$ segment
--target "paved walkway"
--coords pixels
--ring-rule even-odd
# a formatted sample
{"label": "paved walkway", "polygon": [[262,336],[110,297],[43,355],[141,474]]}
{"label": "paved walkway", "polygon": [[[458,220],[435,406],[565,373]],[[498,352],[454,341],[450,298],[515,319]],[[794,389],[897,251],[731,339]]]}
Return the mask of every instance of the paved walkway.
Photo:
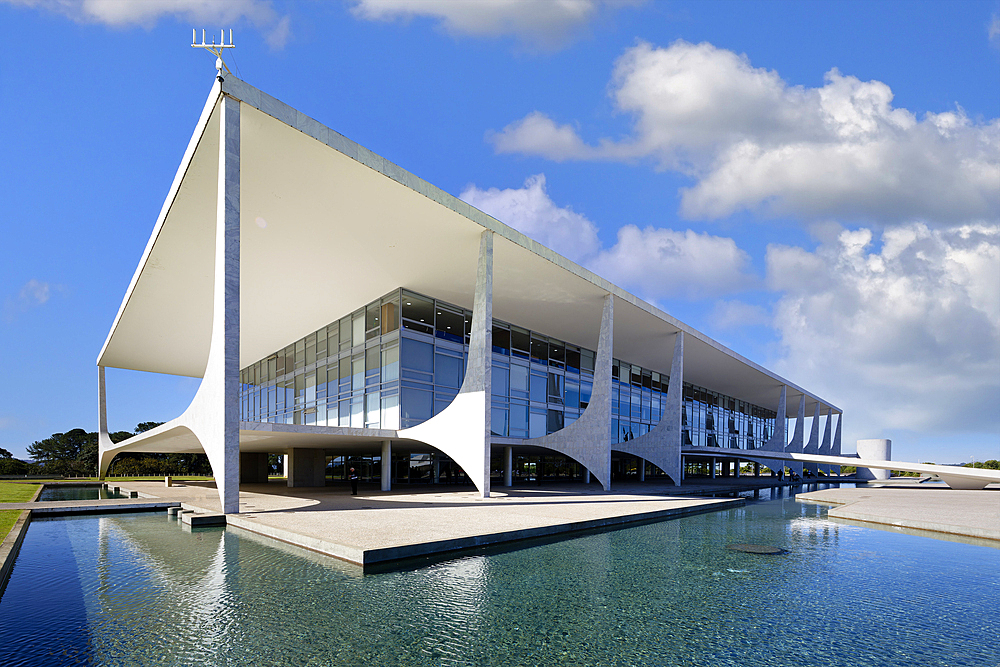
{"label": "paved walkway", "polygon": [[836,488],[797,494],[796,500],[838,505],[828,511],[828,517],[1000,541],[1000,485],[992,484],[983,490],[954,490],[941,485],[928,485],[902,481],[894,484],[867,485],[856,488]]}
{"label": "paved walkway", "polygon": [[[488,500],[479,498],[473,488],[424,487],[383,492],[362,486],[359,496],[351,496],[347,487],[289,488],[282,482],[241,486],[239,515],[227,515],[228,526],[261,534],[365,566],[516,541],[648,520],[659,520],[742,505],[743,499],[724,499],[602,492],[598,485],[567,485],[496,490]],[[129,482],[122,487],[167,501],[181,502],[184,508],[213,513],[221,511],[218,496],[213,483],[189,482],[166,488],[162,482]]]}

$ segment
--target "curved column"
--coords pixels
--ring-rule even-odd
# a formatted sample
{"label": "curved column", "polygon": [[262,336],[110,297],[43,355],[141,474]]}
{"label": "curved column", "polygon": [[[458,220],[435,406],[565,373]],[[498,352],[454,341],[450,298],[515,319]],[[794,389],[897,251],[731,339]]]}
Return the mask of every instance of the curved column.
{"label": "curved column", "polygon": [[[831,433],[833,413],[832,408],[828,407],[826,421],[824,431],[823,438],[819,448],[818,454],[826,456],[832,455]],[[829,474],[831,467],[829,464],[820,464],[820,468]]]}
{"label": "curved column", "polygon": [[[833,456],[841,456],[841,440],[843,413],[840,413],[837,418],[837,424],[831,448]],[[835,469],[837,474],[840,474],[840,465],[831,465],[828,470],[828,473],[832,473]]]}
{"label": "curved column", "polygon": [[[759,448],[768,451],[785,451],[786,443],[786,429],[785,431],[787,387],[782,384],[775,421],[775,427],[773,435]],[[750,458],[754,461],[767,467],[776,473],[783,468],[784,462],[779,460],[776,464],[774,460],[768,459],[754,459]]]}
{"label": "curved column", "polygon": [[239,513],[239,391],[240,299],[240,101],[224,95],[220,99],[220,135],[215,249],[213,322],[211,344],[204,377],[193,401],[180,420],[188,426],[202,444],[211,464],[224,513]]}
{"label": "curved column", "polygon": [[646,434],[623,443],[616,444],[614,448],[652,462],[671,478],[675,486],[680,486],[681,478],[681,424],[683,373],[684,334],[681,330],[675,336],[673,354],[666,398],[666,405],[660,422]]}
{"label": "curved column", "polygon": [[97,475],[99,480],[105,479],[108,468],[115,454],[112,450],[113,444],[110,438],[107,423],[106,390],[105,367],[98,365],[99,416],[98,441],[99,458]]}
{"label": "curved column", "polygon": [[[793,435],[791,440],[785,448],[785,451],[791,453],[803,453],[803,447],[804,424],[805,414],[805,395],[801,395]],[[801,476],[803,472],[803,463],[796,461],[789,461],[786,464],[789,469]]]}
{"label": "curved column", "polygon": [[594,380],[591,400],[583,413],[574,423],[559,431],[542,437],[524,440],[524,444],[542,446],[570,457],[584,466],[596,477],[606,491],[611,490],[611,391],[612,383],[614,296],[608,293],[604,301],[599,341],[596,355]]}
{"label": "curved column", "polygon": [[[819,428],[821,409],[821,404],[817,402],[814,415],[812,420],[810,436],[808,441],[803,448],[803,453],[810,454],[819,454]],[[815,476],[818,471],[818,464],[811,462],[804,463],[804,469],[811,471]]]}
{"label": "curved column", "polygon": [[[192,402],[181,416],[149,432],[145,436],[191,432],[209,458],[224,513],[239,513],[239,416],[240,274],[240,101],[223,94],[218,100],[219,126],[219,151],[214,263],[213,314],[209,353],[202,381]],[[129,444],[113,445],[107,435],[104,381],[104,368],[99,369],[100,410],[99,473],[103,478],[115,453],[128,449]]]}
{"label": "curved column", "polygon": [[467,368],[464,380],[457,396],[442,412],[416,426],[398,431],[399,437],[421,441],[434,447],[454,460],[468,475],[484,498],[490,496],[491,403],[492,315],[493,255],[494,232],[487,230],[481,234]]}

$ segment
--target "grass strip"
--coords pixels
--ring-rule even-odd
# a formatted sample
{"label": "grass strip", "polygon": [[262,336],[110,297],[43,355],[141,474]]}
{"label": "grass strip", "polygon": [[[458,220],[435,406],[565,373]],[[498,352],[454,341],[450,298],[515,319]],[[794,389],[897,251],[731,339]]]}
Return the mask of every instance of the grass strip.
{"label": "grass strip", "polygon": [[[30,502],[40,485],[38,484],[32,484],[9,482],[0,482],[0,503],[13,503]],[[7,533],[3,532],[4,536]]]}
{"label": "grass strip", "polygon": [[0,510],[0,542],[2,542],[7,536],[21,514],[22,510]]}

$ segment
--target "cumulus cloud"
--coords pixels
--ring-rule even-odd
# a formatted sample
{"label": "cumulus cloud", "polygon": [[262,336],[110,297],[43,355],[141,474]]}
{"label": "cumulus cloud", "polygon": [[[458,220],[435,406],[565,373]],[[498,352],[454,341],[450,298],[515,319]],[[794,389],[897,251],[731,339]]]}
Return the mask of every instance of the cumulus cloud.
{"label": "cumulus cloud", "polygon": [[610,92],[617,109],[633,117],[631,136],[618,140],[604,138],[587,144],[571,124],[560,124],[539,110],[487,136],[498,152],[539,155],[555,160],[654,160],[660,168],[680,171],[695,180],[692,186],[682,191],[681,214],[691,218],[722,218],[741,210],[814,219],[832,217],[898,222],[921,218],[948,225],[1000,216],[1000,118],[981,122],[970,119],[961,108],[917,117],[912,111],[892,106],[893,92],[884,82],[860,80],[830,69],[821,88],[788,85],[776,72],[754,67],[746,57],[711,45],[678,41],[663,49],[642,42],[627,51],[616,63]]}
{"label": "cumulus cloud", "polygon": [[719,330],[736,329],[744,327],[750,327],[769,326],[772,322],[772,318],[766,309],[760,306],[751,304],[736,300],[717,300],[709,317],[709,321],[714,328]]}
{"label": "cumulus cloud", "polygon": [[35,307],[41,306],[48,302],[54,288],[47,282],[43,282],[36,279],[31,279],[24,285],[20,289],[16,295],[6,298],[4,306],[4,319],[9,322],[14,320],[17,315]]}
{"label": "cumulus cloud", "polygon": [[522,188],[482,190],[471,184],[459,196],[465,201],[545,245],[589,268],[607,279],[648,299],[679,295],[691,298],[740,291],[756,281],[748,272],[749,258],[732,239],[694,232],[651,227],[641,229],[634,225],[625,225],[618,230],[617,242],[610,248],[604,248],[599,239],[597,226],[584,216],[567,207],[558,207],[546,192],[544,174],[527,178]]}
{"label": "cumulus cloud", "polygon": [[472,184],[461,193],[460,198],[499,220],[509,224],[531,238],[577,262],[593,256],[600,247],[596,226],[584,216],[567,207],[558,207],[547,194],[544,173],[527,178],[522,188],[496,189],[481,190]]}
{"label": "cumulus cloud", "polygon": [[100,23],[113,27],[126,27],[136,25],[150,28],[163,17],[170,16],[206,27],[213,26],[232,25],[244,18],[262,32],[269,46],[276,49],[283,48],[290,36],[290,17],[279,15],[268,0],[2,0],[11,4],[39,8],[61,14],[81,23]]}
{"label": "cumulus cloud", "polygon": [[841,404],[857,437],[875,437],[891,428],[930,433],[987,431],[995,433],[1000,427],[996,406],[1000,404],[1000,224],[969,224],[946,230],[933,229],[922,223],[910,223],[885,230],[878,241],[869,229],[845,230],[833,241],[821,244],[815,251],[777,245],[769,245],[766,256],[768,286],[781,294],[775,308],[774,325],[780,336],[783,352],[774,369]]}
{"label": "cumulus cloud", "polygon": [[597,16],[602,5],[615,7],[630,4],[638,4],[642,1],[566,0],[549,1],[525,0],[354,0],[353,12],[356,17],[367,20],[389,21],[402,18],[425,17],[437,19],[442,27],[451,34],[492,37],[513,36],[530,46],[552,49],[562,46],[577,34]]}

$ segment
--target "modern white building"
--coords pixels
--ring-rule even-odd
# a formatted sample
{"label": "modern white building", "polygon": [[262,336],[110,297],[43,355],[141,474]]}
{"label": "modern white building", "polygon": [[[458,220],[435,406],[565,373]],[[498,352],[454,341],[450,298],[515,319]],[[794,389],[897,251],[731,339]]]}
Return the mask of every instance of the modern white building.
{"label": "modern white building", "polygon": [[[613,479],[659,476],[680,484],[685,460],[753,462],[753,450],[840,454],[841,410],[729,349],[638,298],[235,77],[227,76],[214,85],[98,360],[102,477],[117,452],[206,452],[211,462],[225,512],[237,512],[239,482],[266,481],[268,453],[284,454],[290,486],[323,486],[329,468],[340,477],[346,462],[387,489],[395,482],[468,480],[486,497],[492,485],[523,476],[593,480],[610,489]],[[168,423],[116,445],[107,436],[104,373],[106,366],[203,378],[189,409]],[[801,472],[802,462],[781,462]]]}

